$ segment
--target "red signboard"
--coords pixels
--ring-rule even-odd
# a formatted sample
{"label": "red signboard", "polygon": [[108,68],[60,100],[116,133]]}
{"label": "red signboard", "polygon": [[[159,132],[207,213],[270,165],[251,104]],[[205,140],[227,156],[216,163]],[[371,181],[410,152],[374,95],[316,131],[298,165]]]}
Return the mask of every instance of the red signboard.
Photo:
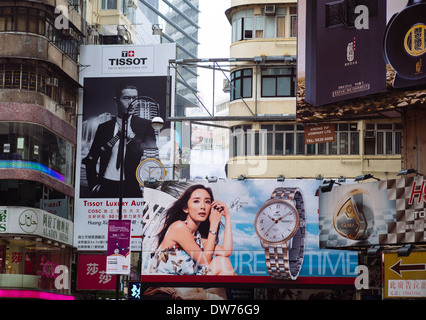
{"label": "red signboard", "polygon": [[106,273],[106,267],[107,255],[90,255],[80,254],[78,261],[78,269],[77,290],[115,290],[116,286],[116,275],[110,275]]}

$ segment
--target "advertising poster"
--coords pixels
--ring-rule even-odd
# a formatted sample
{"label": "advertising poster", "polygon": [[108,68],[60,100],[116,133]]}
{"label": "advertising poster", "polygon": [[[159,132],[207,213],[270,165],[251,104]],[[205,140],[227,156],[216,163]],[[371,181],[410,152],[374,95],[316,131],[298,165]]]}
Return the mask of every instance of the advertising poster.
{"label": "advertising poster", "polygon": [[289,282],[299,284],[353,285],[358,263],[358,253],[350,251],[324,250],[319,248],[318,217],[318,198],[314,195],[321,181],[313,180],[287,180],[280,182],[273,180],[219,180],[215,182],[199,180],[183,182],[169,181],[154,189],[146,189],[145,200],[148,207],[143,220],[142,283],[180,282],[185,283],[266,283]]}
{"label": "advertising poster", "polygon": [[425,188],[426,182],[422,176],[339,186],[335,186],[330,192],[320,192],[319,199],[319,236],[321,248],[353,248],[378,245],[394,245],[422,243],[426,243],[425,212]]}
{"label": "advertising poster", "polygon": [[109,220],[108,227],[107,261],[107,274],[122,274],[126,275],[130,274],[130,247],[131,225],[131,220]]}
{"label": "advertising poster", "polygon": [[[426,78],[425,66],[426,48],[425,36],[426,32],[426,5],[425,1],[399,0],[340,0],[336,1],[324,0],[299,0],[298,5],[298,93],[297,103],[299,118],[303,116],[306,120],[324,107],[323,114],[338,114],[340,118],[345,116],[352,117],[392,110],[398,105],[403,106],[417,103],[406,98],[408,92],[417,98],[424,93]],[[404,88],[405,92],[393,90],[396,88]]]}
{"label": "advertising poster", "polygon": [[[143,213],[143,192],[145,182],[152,178],[159,180],[170,179],[174,173],[172,169],[174,150],[171,124],[166,120],[167,108],[173,108],[173,77],[168,70],[169,60],[175,58],[176,50],[175,44],[141,46],[133,45],[82,46],[80,82],[84,88],[81,94],[79,109],[78,142],[76,180],[75,219],[78,223],[74,236],[74,244],[79,250],[102,251],[107,250],[107,233],[108,219],[119,219],[118,212],[120,190],[122,190],[123,202],[122,218],[132,220],[132,231],[131,248],[140,251],[141,221]],[[161,127],[155,125],[159,119],[164,122]]]}
{"label": "advertising poster", "polygon": [[[386,23],[386,0],[361,1],[352,0],[346,1],[314,0],[306,0],[306,83],[305,100],[314,105],[321,105],[366,95],[386,90],[386,66],[382,53],[382,41]],[[363,5],[359,9],[357,12],[357,5]]]}

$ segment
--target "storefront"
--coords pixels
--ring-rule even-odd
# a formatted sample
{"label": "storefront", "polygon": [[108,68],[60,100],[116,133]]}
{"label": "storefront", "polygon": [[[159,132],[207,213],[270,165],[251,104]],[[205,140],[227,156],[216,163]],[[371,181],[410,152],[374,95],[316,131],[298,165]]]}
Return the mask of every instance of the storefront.
{"label": "storefront", "polygon": [[63,299],[73,299],[70,295],[70,274],[72,259],[72,245],[73,223],[68,220],[39,209],[20,207],[5,206],[0,208],[0,298]]}

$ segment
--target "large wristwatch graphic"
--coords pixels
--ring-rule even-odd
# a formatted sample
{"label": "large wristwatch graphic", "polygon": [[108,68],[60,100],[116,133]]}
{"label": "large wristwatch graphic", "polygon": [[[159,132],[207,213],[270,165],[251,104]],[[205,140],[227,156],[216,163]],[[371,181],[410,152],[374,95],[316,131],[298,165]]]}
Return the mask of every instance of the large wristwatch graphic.
{"label": "large wristwatch graphic", "polygon": [[271,276],[278,279],[287,279],[296,280],[299,275],[303,261],[304,256],[306,227],[304,203],[302,194],[299,188],[290,188],[278,187],[273,192],[270,199],[260,208],[255,217],[255,230],[260,239],[265,252],[266,265]]}
{"label": "large wristwatch graphic", "polygon": [[345,195],[341,202],[337,206],[333,216],[333,225],[338,234],[350,240],[366,240],[374,233],[374,210],[370,195],[364,190],[359,188],[355,188]]}
{"label": "large wristwatch graphic", "polygon": [[152,148],[150,149],[145,149],[143,155],[142,160],[138,166],[136,172],[136,177],[140,185],[143,187],[145,182],[150,179],[164,180],[166,173],[165,168],[159,159],[159,152],[157,148]]}

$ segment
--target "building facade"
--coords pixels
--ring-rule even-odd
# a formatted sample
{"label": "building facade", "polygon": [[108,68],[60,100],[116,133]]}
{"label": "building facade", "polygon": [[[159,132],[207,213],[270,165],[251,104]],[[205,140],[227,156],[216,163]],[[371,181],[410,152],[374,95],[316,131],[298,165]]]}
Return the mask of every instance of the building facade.
{"label": "building facade", "polygon": [[353,178],[367,173],[382,179],[394,177],[401,168],[402,137],[401,118],[377,117],[365,120],[330,121],[335,129],[335,141],[313,144],[305,144],[305,128],[315,124],[315,121],[296,121],[298,88],[297,62],[298,58],[297,38],[303,43],[303,35],[298,35],[298,1],[265,1],[233,0],[226,14],[232,27],[232,43],[230,49],[230,59],[248,60],[231,69],[231,99],[229,113],[234,121],[230,122],[230,158],[228,162],[228,179],[236,178],[242,175],[249,178],[275,178],[282,175],[288,178],[336,178],[340,177]]}
{"label": "building facade", "polygon": [[0,185],[0,291],[2,297],[25,297],[49,299],[70,298],[71,288],[73,229],[74,167],[76,140],[76,109],[79,86],[78,81],[78,54],[83,35],[83,1],[1,1],[0,6]]}
{"label": "building facade", "polygon": [[136,29],[134,25],[136,21],[137,0],[94,0],[92,1],[84,1],[85,5],[84,10],[85,22],[87,26],[87,35],[85,43],[88,44],[123,44],[136,43]]}

